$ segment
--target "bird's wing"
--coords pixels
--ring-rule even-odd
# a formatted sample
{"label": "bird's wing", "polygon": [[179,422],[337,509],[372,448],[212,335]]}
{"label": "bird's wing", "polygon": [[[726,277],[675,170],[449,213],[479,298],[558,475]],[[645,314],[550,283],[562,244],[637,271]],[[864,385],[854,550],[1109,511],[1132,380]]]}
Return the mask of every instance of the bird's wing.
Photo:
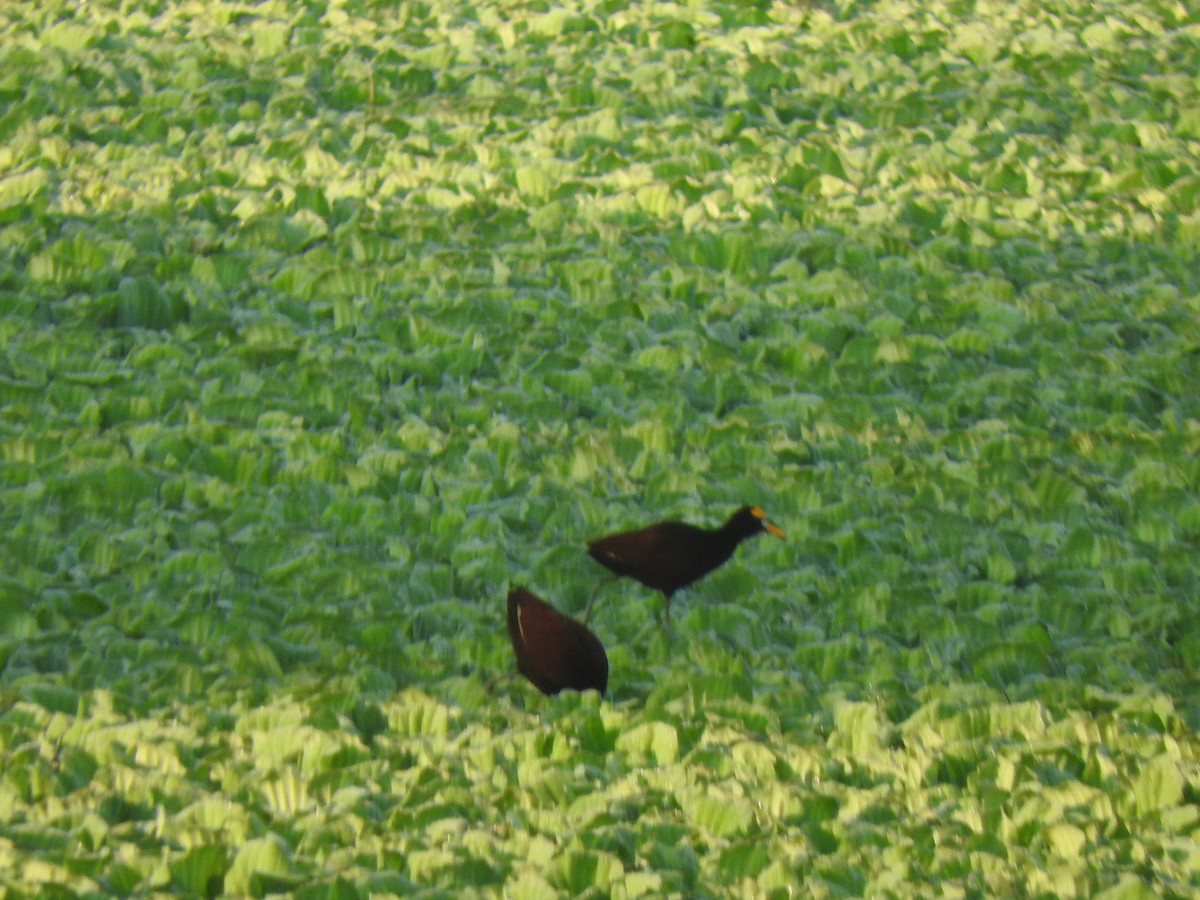
{"label": "bird's wing", "polygon": [[680,522],[661,522],[640,531],[619,534],[593,542],[589,548],[596,559],[616,573],[633,577],[645,584],[668,592],[695,579],[713,566],[707,564],[711,554],[704,531]]}
{"label": "bird's wing", "polygon": [[660,523],[640,530],[620,533],[597,539],[589,544],[589,549],[594,556],[616,571],[624,569],[638,569],[658,558],[664,543],[663,528],[669,523]]}

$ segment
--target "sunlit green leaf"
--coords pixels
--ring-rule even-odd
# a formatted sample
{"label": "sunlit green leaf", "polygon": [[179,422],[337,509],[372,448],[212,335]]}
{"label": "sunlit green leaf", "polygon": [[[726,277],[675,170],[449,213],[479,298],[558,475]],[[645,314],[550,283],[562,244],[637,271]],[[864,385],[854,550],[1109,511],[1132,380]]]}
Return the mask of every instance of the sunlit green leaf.
{"label": "sunlit green leaf", "polygon": [[1150,815],[1178,804],[1183,796],[1184,781],[1176,761],[1160,756],[1149,762],[1141,768],[1133,785],[1135,807],[1139,815]]}
{"label": "sunlit green leaf", "polygon": [[[744,833],[753,823],[753,814],[750,803],[743,798],[711,794],[701,794],[691,793],[682,797],[681,801],[685,814],[692,823],[703,835],[724,838]],[[741,853],[735,854],[736,866],[744,865],[747,861]]]}
{"label": "sunlit green leaf", "polygon": [[225,890],[248,894],[259,893],[264,885],[262,879],[277,876],[285,879],[291,873],[291,867],[286,850],[281,840],[274,835],[249,840],[239,849],[233,859],[225,876]]}
{"label": "sunlit green leaf", "polygon": [[[730,0],[684,3],[138,4],[93,0],[85,4],[0,4],[0,777],[0,872],[13,896],[662,896],[1185,895],[1197,885],[1197,537],[1200,532],[1195,246],[1200,238],[1196,24],[1186,4],[793,4]],[[604,570],[585,553],[590,537],[668,518],[715,526],[742,504],[760,505],[788,536],[746,539],[718,569],[675,592],[664,628],[662,592],[627,577],[602,586],[589,623],[611,663],[607,694],[519,690],[503,609],[506,590],[524,584],[577,617]]]}
{"label": "sunlit green leaf", "polygon": [[217,845],[210,845],[191,849],[176,863],[172,866],[172,881],[182,889],[192,894],[205,897],[216,897],[223,893],[228,862],[225,847]]}
{"label": "sunlit green leaf", "polygon": [[676,761],[679,751],[678,735],[674,727],[664,722],[647,722],[636,726],[618,735],[616,741],[616,751],[652,761],[658,765],[668,765]]}

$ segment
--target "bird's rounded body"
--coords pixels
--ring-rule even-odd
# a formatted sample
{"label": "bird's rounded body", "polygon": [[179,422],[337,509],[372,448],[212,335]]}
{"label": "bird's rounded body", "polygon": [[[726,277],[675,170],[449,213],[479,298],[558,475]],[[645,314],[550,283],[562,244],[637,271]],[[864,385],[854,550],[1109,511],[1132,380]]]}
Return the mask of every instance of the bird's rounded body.
{"label": "bird's rounded body", "polygon": [[509,591],[507,603],[507,626],[517,660],[517,670],[545,694],[553,695],[565,689],[581,691],[593,689],[603,694],[607,686],[609,667],[604,647],[594,633],[580,622],[565,615],[526,589],[518,587]]}
{"label": "bird's rounded body", "polygon": [[596,560],[618,576],[631,577],[645,585],[661,592],[667,597],[709,573],[729,559],[736,548],[736,544],[720,540],[720,532],[708,530],[677,521],[664,521],[639,530],[611,535],[590,541],[587,552]]}
{"label": "bird's rounded body", "polygon": [[783,538],[783,531],[766,521],[764,512],[756,507],[747,506],[738,510],[721,526],[715,529],[707,529],[672,520],[659,522],[643,528],[609,535],[592,540],[586,545],[590,555],[617,576],[630,577],[663,594],[669,611],[669,601],[673,593],[708,574],[728,560],[742,541],[764,532]]}

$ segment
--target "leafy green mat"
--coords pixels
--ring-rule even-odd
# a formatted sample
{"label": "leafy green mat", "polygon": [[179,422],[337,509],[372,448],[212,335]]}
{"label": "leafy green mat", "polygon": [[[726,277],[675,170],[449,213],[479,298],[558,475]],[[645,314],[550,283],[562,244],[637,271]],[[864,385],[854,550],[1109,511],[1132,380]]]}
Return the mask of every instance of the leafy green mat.
{"label": "leafy green mat", "polygon": [[[0,6],[0,894],[10,897],[194,895],[399,896],[1193,896],[1200,883],[1200,15],[1176,2],[778,3],[151,2],[49,2]],[[789,540],[758,540],[674,601],[670,633],[648,626],[662,600],[630,582],[604,588],[594,624],[612,659],[610,694],[543,698],[516,675],[502,620],[506,589],[520,583],[576,614],[601,571],[582,551],[585,538],[669,516],[714,524],[744,502],[763,506]]]}

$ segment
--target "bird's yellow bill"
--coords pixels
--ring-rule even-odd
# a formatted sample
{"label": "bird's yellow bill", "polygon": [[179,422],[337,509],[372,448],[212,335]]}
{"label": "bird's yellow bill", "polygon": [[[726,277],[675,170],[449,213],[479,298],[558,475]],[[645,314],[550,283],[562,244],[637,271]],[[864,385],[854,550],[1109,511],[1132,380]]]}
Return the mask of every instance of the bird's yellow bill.
{"label": "bird's yellow bill", "polygon": [[763,521],[763,528],[769,533],[779,538],[786,538],[785,533],[778,527],[766,521],[766,514],[760,507],[753,507],[750,511],[753,516]]}

